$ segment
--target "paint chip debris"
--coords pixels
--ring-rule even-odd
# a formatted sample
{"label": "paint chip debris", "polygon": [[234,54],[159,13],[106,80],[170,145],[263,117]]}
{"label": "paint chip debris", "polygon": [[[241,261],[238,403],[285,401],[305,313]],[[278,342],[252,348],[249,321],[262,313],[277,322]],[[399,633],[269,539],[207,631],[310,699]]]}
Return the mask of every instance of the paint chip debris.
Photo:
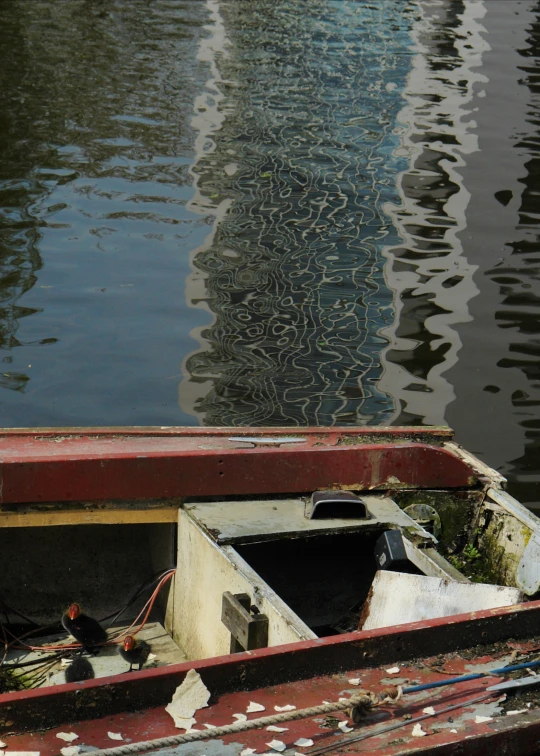
{"label": "paint chip debris", "polygon": [[247,713],[252,713],[265,711],[266,707],[264,705],[251,701],[250,701],[248,706],[246,710]]}
{"label": "paint chip debris", "polygon": [[56,737],[65,741],[66,742],[70,743],[79,738],[79,737],[76,733],[72,732],[60,732],[56,734]]}
{"label": "paint chip debris", "polygon": [[422,710],[424,714],[433,715],[435,715],[435,710],[434,708],[430,706],[431,707],[427,707]]}
{"label": "paint chip debris", "polygon": [[293,744],[296,746],[306,748],[314,745],[314,741],[311,739],[304,738],[300,738]]}
{"label": "paint chip debris", "polygon": [[486,722],[493,721],[493,717],[487,716],[482,716],[478,715],[475,719],[475,723],[478,724],[484,723]]}
{"label": "paint chip debris", "polygon": [[279,740],[273,740],[270,742],[265,744],[268,746],[272,749],[279,752],[282,752],[287,749],[285,743]]}
{"label": "paint chip debris", "polygon": [[216,729],[217,726],[209,723],[203,723],[203,726],[208,729]]}
{"label": "paint chip debris", "polygon": [[348,680],[348,683],[352,685],[357,686],[361,684],[361,678],[353,678]]}
{"label": "paint chip debris", "polygon": [[111,732],[109,731],[107,734],[110,739],[118,741],[122,741],[123,740],[123,736],[119,733]]}
{"label": "paint chip debris", "polygon": [[267,731],[280,733],[284,732],[288,730],[288,728],[271,725],[266,728],[268,730]]}
{"label": "paint chip debris", "polygon": [[176,690],[171,701],[165,708],[165,709],[172,717],[177,728],[188,730],[192,728],[196,721],[193,717],[194,713],[200,709],[208,706],[208,701],[211,694],[204,684],[199,674],[196,670],[192,669],[188,672],[183,682]]}
{"label": "paint chip debris", "polygon": [[278,712],[283,712],[292,711],[296,709],[296,706],[288,704],[289,705],[280,706],[276,705],[274,706],[274,710]]}
{"label": "paint chip debris", "polygon": [[348,720],[345,720],[338,723],[338,727],[343,733],[347,733],[352,732],[354,728],[348,726]]}
{"label": "paint chip debris", "polygon": [[416,723],[418,724],[415,724],[412,730],[412,736],[417,737],[422,737],[427,735],[428,733],[423,730],[420,723]]}
{"label": "paint chip debris", "polygon": [[80,746],[76,745],[77,746],[67,746],[60,749],[62,756],[76,756],[79,754],[80,750]]}
{"label": "paint chip debris", "polygon": [[251,754],[255,754],[256,753],[256,749],[250,748],[248,747],[241,751],[240,756],[251,756]]}
{"label": "paint chip debris", "polygon": [[388,669],[386,669],[386,673],[391,675],[398,674],[400,671],[400,667],[396,666]]}
{"label": "paint chip debris", "polygon": [[242,713],[234,713],[232,716],[233,718],[239,722],[242,722],[247,721],[247,717],[246,714]]}
{"label": "paint chip debris", "polygon": [[525,709],[507,711],[506,714],[508,716],[513,716],[518,715],[524,713],[528,713],[529,709],[527,708],[523,708]]}

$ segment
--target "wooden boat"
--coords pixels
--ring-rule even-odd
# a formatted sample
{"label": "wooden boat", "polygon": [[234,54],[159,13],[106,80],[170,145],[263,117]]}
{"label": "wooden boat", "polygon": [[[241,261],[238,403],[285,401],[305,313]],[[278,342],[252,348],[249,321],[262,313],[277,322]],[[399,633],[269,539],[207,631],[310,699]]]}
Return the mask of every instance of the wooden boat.
{"label": "wooden boat", "polygon": [[[97,748],[96,756],[119,754],[108,749],[144,743],[131,753],[158,753],[162,756],[211,755],[238,756],[242,753],[278,754],[269,744],[276,741],[286,746],[285,754],[302,753],[317,756],[323,748],[330,753],[399,755],[417,753],[427,755],[504,753],[525,755],[538,753],[540,734],[540,696],[537,688],[514,691],[503,700],[504,691],[486,690],[507,678],[500,674],[404,695],[395,703],[387,702],[368,711],[364,719],[350,730],[351,720],[343,713],[305,717],[279,723],[286,730],[276,733],[264,727],[217,737],[218,730],[206,729],[205,725],[217,727],[237,723],[235,715],[244,713],[247,720],[276,714],[276,709],[296,707],[296,711],[358,695],[359,685],[377,695],[391,686],[445,682],[457,675],[481,673],[519,661],[522,665],[537,658],[540,647],[540,601],[512,607],[303,642],[137,672],[121,676],[7,695],[0,711],[4,731],[15,733],[1,736],[9,750],[56,756],[62,747],[79,744],[83,751]],[[184,737],[165,708],[192,669],[198,673],[211,695],[208,707],[199,709],[195,714],[198,741],[172,745],[170,738]],[[258,704],[259,713],[246,714],[251,702]],[[65,735],[77,738],[67,744],[58,737]]]}
{"label": "wooden boat", "polygon": [[[482,627],[493,617],[517,617],[493,623],[497,643],[510,626],[512,638],[531,636],[534,622],[519,631],[519,617],[539,617],[535,602],[513,610],[492,608],[510,603],[508,596],[533,599],[540,589],[540,521],[504,491],[504,478],[453,442],[449,428],[306,428],[292,434],[291,429],[95,428],[5,430],[0,435],[0,606],[7,613],[9,648],[0,671],[0,679],[40,653],[39,648],[65,645],[66,636],[40,638],[29,619],[43,626],[56,622],[71,602],[79,600],[93,617],[114,616],[140,584],[154,574],[163,586],[144,629],[158,657],[126,680],[127,667],[112,645],[92,660],[96,679],[65,685],[59,659],[36,688],[0,694],[0,734],[13,751],[18,738],[2,734],[89,720],[97,716],[164,704],[188,668],[211,670],[233,670],[230,688],[215,686],[214,695],[241,689],[238,677],[249,659],[259,660],[245,679],[247,689],[279,684],[267,665],[283,670],[280,683],[386,663],[403,664],[426,651],[433,655],[464,647],[460,638],[436,648],[448,620],[431,620],[407,629],[380,629],[390,621],[377,615],[373,585],[379,576],[392,574],[378,567],[398,567],[404,579],[437,580],[462,587],[478,611],[476,582],[500,586],[501,598],[487,605],[489,610],[447,625],[466,629],[467,644],[489,643]],[[123,618],[128,626],[147,603],[145,595],[129,603]],[[387,657],[370,650],[360,665],[357,640],[387,647]],[[336,668],[318,666],[321,648],[328,649]],[[382,562],[395,557],[393,539],[397,532],[402,555],[392,564]],[[252,655],[202,662],[245,649]],[[288,677],[291,659],[305,658],[296,672]],[[407,605],[401,602],[397,622],[405,622]],[[34,743],[43,736],[24,735],[20,743]],[[37,679],[19,674],[20,688]],[[309,700],[314,682],[301,687]],[[373,629],[347,635],[360,626]],[[127,632],[120,627],[115,631],[117,639]]]}

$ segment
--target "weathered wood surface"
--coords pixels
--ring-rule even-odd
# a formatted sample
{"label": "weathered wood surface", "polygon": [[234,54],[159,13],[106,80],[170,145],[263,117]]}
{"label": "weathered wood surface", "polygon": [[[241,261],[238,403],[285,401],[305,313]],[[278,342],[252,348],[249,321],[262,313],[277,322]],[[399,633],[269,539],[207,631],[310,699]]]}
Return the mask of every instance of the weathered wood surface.
{"label": "weathered wood surface", "polygon": [[456,582],[448,579],[423,575],[417,575],[381,570],[376,573],[369,596],[363,609],[360,629],[369,630],[399,625],[410,622],[424,621],[457,614],[514,605],[523,600],[523,594],[516,588],[485,584]]}
{"label": "weathered wood surface", "polygon": [[[467,488],[477,483],[474,465],[464,459],[445,441],[452,436],[448,429],[404,429],[334,428],[327,431],[316,428],[302,429],[303,443],[274,447],[246,448],[247,444],[231,440],[231,429],[156,428],[92,429],[29,429],[5,431],[0,435],[0,505],[39,502],[101,501],[106,500],[167,498],[171,497],[289,493],[341,488],[375,489],[428,487]],[[268,435],[277,438],[290,435],[290,429],[242,429],[236,436]]]}
{"label": "weathered wood surface", "polygon": [[223,593],[222,610],[222,622],[231,633],[232,638],[231,647],[231,652],[237,652],[243,650],[250,650],[268,647],[268,617],[263,614],[250,614],[251,601],[248,594],[232,594],[227,591]]}
{"label": "weathered wood surface", "polygon": [[[61,730],[78,734],[77,744],[87,747],[112,747],[108,732],[120,732],[125,742],[135,742],[179,733],[164,708],[190,669],[196,669],[212,694],[211,707],[198,711],[196,729],[203,729],[205,723],[218,725],[232,722],[234,712],[244,712],[251,699],[265,706],[265,714],[273,714],[276,706],[290,704],[302,708],[356,693],[359,688],[351,680],[376,693],[405,679],[433,682],[477,670],[484,671],[509,664],[516,649],[527,659],[536,658],[540,644],[540,601],[519,606],[487,611],[383,630],[354,633],[343,637],[320,639],[273,649],[263,649],[210,660],[185,663],[165,668],[131,673],[127,675],[5,696],[0,711],[0,728],[9,750],[36,750],[43,756],[57,756],[60,745],[55,733]],[[356,732],[373,733],[381,726],[397,723],[404,725],[398,731],[351,746],[345,753],[396,756],[403,753],[480,755],[486,753],[536,754],[540,733],[540,711],[536,705],[517,716],[507,716],[497,694],[488,705],[475,706],[468,703],[501,678],[491,678],[407,696],[395,706],[383,706],[378,717],[368,717]],[[288,724],[288,730],[278,736],[261,729],[198,746],[197,752],[239,754],[247,746],[260,753],[267,752],[267,743],[277,736],[294,752],[294,741],[299,737],[312,738],[316,746],[332,743],[340,749],[346,736],[333,726],[310,719]],[[414,738],[408,716],[421,716],[426,706],[433,706],[436,715],[422,723],[426,737]],[[443,713],[444,706],[461,703],[463,708],[449,715]],[[187,754],[196,750],[190,745],[175,750]],[[475,722],[477,715],[493,717],[486,722]],[[398,665],[399,672],[389,676],[387,669]]]}

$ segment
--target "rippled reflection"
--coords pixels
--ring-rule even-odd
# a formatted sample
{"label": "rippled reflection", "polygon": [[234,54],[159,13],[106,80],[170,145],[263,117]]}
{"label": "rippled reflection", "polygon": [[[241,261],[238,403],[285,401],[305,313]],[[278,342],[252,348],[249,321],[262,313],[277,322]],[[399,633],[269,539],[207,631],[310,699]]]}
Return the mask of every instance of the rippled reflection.
{"label": "rippled reflection", "polygon": [[[190,248],[199,246],[207,231],[207,221],[186,208],[192,194],[190,173],[195,133],[191,126],[193,103],[207,75],[207,64],[195,56],[209,16],[206,4],[189,0],[61,0],[13,0],[0,4],[0,345],[3,362],[0,377],[2,424],[10,425],[186,422],[175,401],[181,358],[190,345],[183,292]],[[190,313],[192,325],[206,321]]]}
{"label": "rippled reflection", "polygon": [[394,176],[406,167],[406,159],[397,153],[396,117],[403,105],[401,96],[410,67],[410,29],[418,10],[416,3],[390,2],[379,4],[318,0],[303,5],[289,0],[241,1],[223,5],[229,44],[219,61],[225,120],[194,169],[200,194],[217,205],[228,198],[231,202],[210,243],[194,257],[194,267],[205,287],[201,297],[216,317],[213,326],[203,331],[201,349],[186,361],[187,378],[180,391],[184,407],[190,400],[206,424],[316,424],[385,422],[395,411],[392,396],[378,388],[381,371],[381,351],[386,342],[380,332],[394,321],[393,295],[385,281],[383,248],[399,241],[383,206],[399,201]]}
{"label": "rippled reflection", "polygon": [[443,375],[456,361],[461,342],[455,324],[469,320],[468,301],[479,292],[472,278],[475,268],[464,255],[459,234],[466,226],[466,211],[470,196],[459,173],[469,155],[479,150],[476,124],[471,115],[475,98],[474,90],[487,80],[481,70],[483,54],[489,49],[482,20],[486,12],[485,2],[431,0],[422,4],[422,17],[415,23],[412,33],[417,51],[404,95],[407,104],[398,117],[404,128],[400,153],[408,156],[409,166],[398,181],[402,201],[400,207],[388,208],[405,243],[389,251],[387,281],[396,293],[396,325],[387,332],[393,340],[386,354],[386,370],[382,384],[400,404],[394,422],[404,424],[444,424],[447,405],[455,398],[453,387]]}

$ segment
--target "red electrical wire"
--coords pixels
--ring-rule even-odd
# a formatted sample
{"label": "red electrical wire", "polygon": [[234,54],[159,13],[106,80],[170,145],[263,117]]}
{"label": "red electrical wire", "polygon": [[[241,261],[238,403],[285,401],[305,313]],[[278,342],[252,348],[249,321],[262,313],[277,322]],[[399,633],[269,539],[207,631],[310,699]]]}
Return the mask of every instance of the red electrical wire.
{"label": "red electrical wire", "polygon": [[[176,569],[171,569],[163,576],[151,595],[140,611],[136,618],[128,628],[121,631],[107,641],[95,646],[111,645],[115,645],[128,635],[135,635],[141,631],[145,625],[147,621],[159,592],[165,583],[169,581],[176,572]],[[17,637],[6,628],[7,632],[13,637],[14,641],[10,642],[9,647],[16,649],[24,649],[34,651],[54,651],[79,649],[83,646],[79,643],[65,644],[60,644],[52,646],[32,646],[23,642],[21,638]],[[146,609],[147,610],[141,625],[135,631],[130,632],[137,622]],[[14,645],[15,640],[22,645]]]}

